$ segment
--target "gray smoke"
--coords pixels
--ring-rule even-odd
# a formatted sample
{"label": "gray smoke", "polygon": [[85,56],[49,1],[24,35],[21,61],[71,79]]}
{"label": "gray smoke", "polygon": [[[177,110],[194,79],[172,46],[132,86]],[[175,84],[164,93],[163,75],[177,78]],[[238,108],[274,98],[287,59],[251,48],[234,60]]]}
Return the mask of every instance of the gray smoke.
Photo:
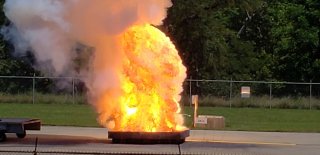
{"label": "gray smoke", "polygon": [[[9,26],[3,27],[1,31],[5,38],[13,43],[15,48],[15,56],[25,55],[27,51],[32,51],[36,59],[36,63],[35,68],[41,70],[45,75],[56,76],[81,76],[89,90],[90,101],[93,103],[95,98],[103,92],[118,86],[118,83],[115,69],[121,59],[121,55],[117,46],[116,37],[129,27],[135,24],[143,24],[148,23],[156,25],[161,24],[162,20],[166,15],[166,8],[172,5],[170,0],[6,0],[4,6],[5,15],[13,23]],[[85,46],[79,50],[79,45]]]}
{"label": "gray smoke", "polygon": [[[114,44],[114,37],[133,24],[143,23],[160,24],[163,17],[165,17],[165,8],[171,5],[169,0],[129,0],[122,0],[25,0],[6,0],[4,7],[5,14],[12,23],[11,26],[3,27],[1,31],[5,38],[14,44],[15,49],[14,54],[18,56],[25,55],[26,51],[31,50],[36,58],[36,68],[41,70],[45,75],[62,76],[67,76],[77,74],[99,79],[99,75],[82,75],[87,74],[87,70],[75,72],[74,60],[80,54],[75,52],[76,46],[80,43],[89,47],[93,47],[96,57],[90,65],[99,66],[103,65],[112,68],[113,63],[118,59],[117,50]],[[106,56],[105,60],[100,60],[97,56]],[[106,69],[103,74],[110,74],[110,69]],[[111,64],[106,64],[100,61],[109,61]],[[94,70],[92,74],[97,74]],[[88,69],[88,66],[84,68]]]}

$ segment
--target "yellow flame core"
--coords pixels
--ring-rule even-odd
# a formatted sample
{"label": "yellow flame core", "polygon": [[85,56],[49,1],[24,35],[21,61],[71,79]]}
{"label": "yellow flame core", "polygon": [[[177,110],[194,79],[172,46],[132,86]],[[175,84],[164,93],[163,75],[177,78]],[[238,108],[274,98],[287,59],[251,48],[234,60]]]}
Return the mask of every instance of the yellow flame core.
{"label": "yellow flame core", "polygon": [[119,98],[119,109],[117,110],[118,114],[113,114],[114,118],[113,117],[114,126],[112,130],[118,131],[122,131],[167,132],[180,130],[184,130],[182,117],[180,114],[180,107],[178,102],[180,99],[180,94],[182,90],[182,84],[186,76],[186,69],[183,65],[177,50],[168,37],[163,32],[152,26],[147,24],[133,26],[119,36],[120,44],[123,53],[122,68],[119,74],[121,85],[121,94]]}

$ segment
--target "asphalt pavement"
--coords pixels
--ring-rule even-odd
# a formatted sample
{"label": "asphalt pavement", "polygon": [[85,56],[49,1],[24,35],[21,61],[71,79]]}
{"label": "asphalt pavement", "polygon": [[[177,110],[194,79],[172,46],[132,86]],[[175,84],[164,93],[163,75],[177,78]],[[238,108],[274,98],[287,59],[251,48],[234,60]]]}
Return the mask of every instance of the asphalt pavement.
{"label": "asphalt pavement", "polygon": [[[43,126],[41,131],[28,131],[25,139],[17,139],[14,134],[7,134],[8,138],[6,142],[0,143],[0,154],[22,154],[34,154],[35,149],[38,154],[181,154],[204,154],[227,155],[284,155],[288,154],[293,155],[320,155],[320,133],[290,133],[268,132],[254,132],[232,131],[193,130],[190,133],[190,137],[186,138],[186,142],[180,145],[164,144],[144,145],[122,144],[112,144],[111,140],[108,140],[107,129],[103,128],[73,127],[51,126]],[[36,145],[36,139],[38,139],[37,146]]]}

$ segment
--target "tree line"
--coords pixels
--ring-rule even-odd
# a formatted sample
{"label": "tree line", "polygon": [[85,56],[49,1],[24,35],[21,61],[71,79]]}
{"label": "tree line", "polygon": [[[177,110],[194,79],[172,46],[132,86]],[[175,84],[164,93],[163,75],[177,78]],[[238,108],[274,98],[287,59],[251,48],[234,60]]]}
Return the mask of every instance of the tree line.
{"label": "tree line", "polygon": [[[168,15],[159,28],[169,35],[179,51],[185,65],[188,69],[187,74],[189,79],[216,79],[249,80],[278,81],[315,82],[320,82],[320,2],[317,0],[227,0],[223,1],[219,0],[172,0],[173,5],[168,10]],[[17,57],[12,54],[14,49],[10,43],[3,41],[3,35],[0,41],[0,75],[22,75],[26,76],[41,75],[39,71],[34,70],[32,66],[34,62],[32,54]],[[0,25],[10,24],[2,11],[0,15]],[[207,85],[200,88],[195,88],[195,91],[200,93],[211,89],[211,85]],[[9,81],[0,79],[0,89],[4,90]],[[31,85],[21,81],[19,87],[25,86],[29,88]],[[51,81],[44,81],[42,87],[46,87]],[[3,6],[4,0],[0,0],[1,10],[3,10]],[[286,87],[279,87],[279,91],[285,91]],[[15,90],[14,86],[11,90]]]}
{"label": "tree line", "polygon": [[[197,79],[213,79],[254,80],[271,81],[320,82],[320,75],[320,1],[316,0],[228,0],[224,1],[214,0],[172,0],[173,6],[168,9],[168,17],[164,20],[163,30],[168,33],[176,45],[184,62],[188,69],[188,78]],[[274,91],[290,92],[298,90],[282,86]],[[200,92],[211,86],[206,84],[197,89],[193,92]]]}

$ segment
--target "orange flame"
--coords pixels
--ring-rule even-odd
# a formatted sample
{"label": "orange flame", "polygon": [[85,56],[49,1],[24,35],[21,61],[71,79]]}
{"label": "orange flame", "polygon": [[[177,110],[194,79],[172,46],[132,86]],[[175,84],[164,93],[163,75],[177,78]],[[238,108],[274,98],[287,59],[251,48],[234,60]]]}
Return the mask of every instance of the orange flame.
{"label": "orange flame", "polygon": [[119,108],[113,112],[111,120],[109,117],[109,123],[108,127],[116,131],[134,131],[155,132],[159,131],[164,132],[183,130],[183,120],[180,111],[179,101],[182,90],[182,84],[186,76],[186,69],[183,65],[177,50],[168,37],[158,29],[150,25],[146,24],[133,26],[119,36],[119,42],[123,53],[122,68],[119,72],[121,87],[121,96],[115,101],[118,102]]}

